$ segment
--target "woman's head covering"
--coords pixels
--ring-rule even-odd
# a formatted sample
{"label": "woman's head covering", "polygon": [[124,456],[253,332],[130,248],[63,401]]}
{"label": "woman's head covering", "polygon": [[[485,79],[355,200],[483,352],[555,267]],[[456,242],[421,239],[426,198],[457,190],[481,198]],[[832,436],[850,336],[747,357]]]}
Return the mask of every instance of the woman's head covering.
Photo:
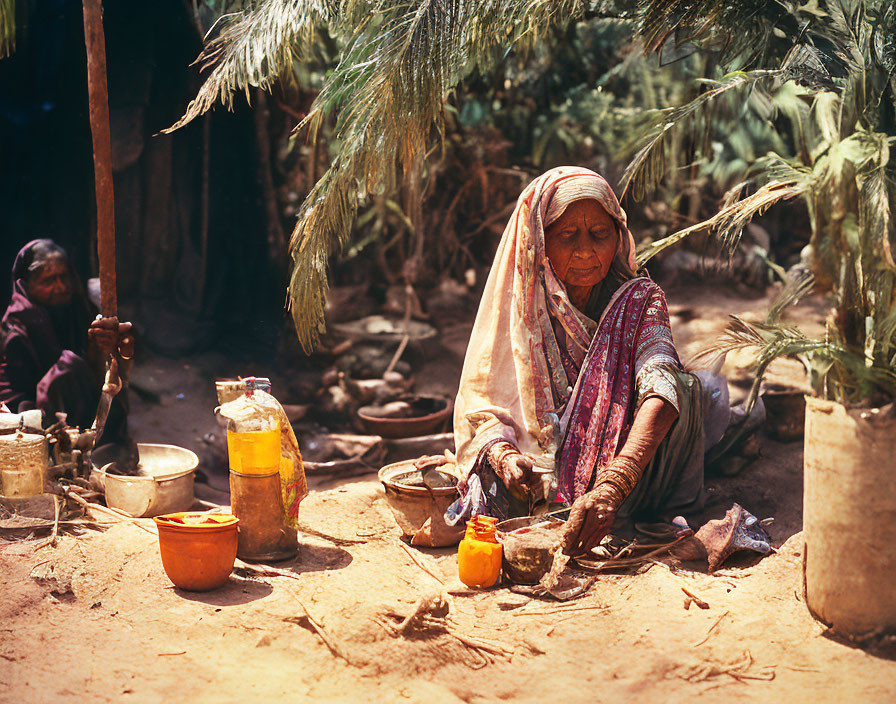
{"label": "woman's head covering", "polygon": [[566,338],[564,347],[580,365],[598,325],[571,304],[564,285],[557,277],[545,255],[545,227],[557,219],[572,202],[585,199],[596,199],[616,223],[621,242],[612,268],[626,279],[636,276],[635,246],[624,212],[606,180],[595,172],[579,167],[558,167],[547,172],[526,186],[504,231],[482,298],[467,350],[454,415],[458,465],[468,472],[485,443],[498,439],[505,439],[550,467],[559,442],[559,414],[571,394],[574,381],[567,377],[553,323],[558,322]]}
{"label": "woman's head covering", "polygon": [[[0,349],[4,348],[11,336],[17,335],[23,338],[42,367],[48,361],[55,362],[62,350],[70,350],[79,355],[87,351],[87,329],[90,319],[87,299],[79,280],[71,265],[67,251],[50,239],[37,239],[27,243],[17,254],[12,269],[12,298],[0,323]],[[34,271],[47,261],[57,257],[62,258],[68,266],[72,296],[68,304],[53,306],[43,306],[33,301],[29,296],[26,284],[29,273]]]}
{"label": "woman's head covering", "polygon": [[30,241],[19,251],[14,262],[11,276],[13,288],[15,288],[17,281],[27,279],[30,273],[34,271],[47,261],[56,258],[61,258],[71,268],[67,252],[53,240],[44,238]]}

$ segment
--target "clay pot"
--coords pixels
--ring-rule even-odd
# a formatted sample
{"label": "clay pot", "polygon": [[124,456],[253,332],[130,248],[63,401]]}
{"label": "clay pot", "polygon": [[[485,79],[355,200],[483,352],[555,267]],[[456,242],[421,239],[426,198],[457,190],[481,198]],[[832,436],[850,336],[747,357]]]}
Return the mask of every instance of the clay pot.
{"label": "clay pot", "polygon": [[804,392],[798,389],[780,386],[771,386],[762,395],[762,400],[765,406],[767,417],[766,425],[771,434],[781,442],[790,442],[802,438],[804,434],[806,411],[806,404]]}
{"label": "clay pot", "polygon": [[896,405],[891,403],[880,408],[848,408],[832,401],[807,396],[804,463],[803,528],[805,601],[811,613],[839,635],[859,639],[872,634],[896,633],[896,602],[893,585],[896,580],[896,482],[893,475],[896,432]]}
{"label": "clay pot", "polygon": [[400,398],[399,402],[404,401],[405,408],[395,415],[390,412],[389,404],[383,407],[365,406],[358,409],[357,414],[367,431],[372,434],[387,438],[407,438],[421,436],[436,432],[445,425],[452,413],[452,403],[450,398],[439,396],[420,395]]}
{"label": "clay pot", "polygon": [[240,520],[232,515],[195,512],[180,512],[153,518],[158,528],[161,559],[166,573],[175,586],[190,591],[207,591],[221,586],[227,582],[236,558],[238,535],[237,526]]}
{"label": "clay pot", "polygon": [[[387,504],[404,536],[412,538],[427,526],[432,539],[428,546],[438,547],[458,544],[464,533],[464,526],[448,526],[444,520],[445,511],[460,496],[455,485],[429,487],[422,480],[417,486],[399,481],[403,476],[416,473],[416,460],[408,460],[384,466],[379,470],[378,477],[384,487]],[[435,468],[439,471],[458,480],[456,464],[445,464]]]}
{"label": "clay pot", "polygon": [[[540,516],[528,516],[509,519],[497,524],[498,541],[503,544],[503,567],[505,579],[515,584],[528,585],[537,585],[552,567],[556,548],[562,540],[562,532],[565,522],[555,518]],[[543,539],[534,543],[525,539],[526,530],[536,526],[543,531],[556,532],[556,542]]]}

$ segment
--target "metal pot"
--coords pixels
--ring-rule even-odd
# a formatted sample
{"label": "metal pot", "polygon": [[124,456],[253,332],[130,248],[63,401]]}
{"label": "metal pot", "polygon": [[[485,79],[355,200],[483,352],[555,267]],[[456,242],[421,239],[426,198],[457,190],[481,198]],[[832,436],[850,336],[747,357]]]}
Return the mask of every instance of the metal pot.
{"label": "metal pot", "polygon": [[123,476],[107,472],[118,449],[114,446],[104,446],[92,452],[93,471],[100,483],[104,486],[107,505],[125,512],[134,517],[152,517],[164,514],[188,510],[194,502],[194,473],[199,463],[197,455],[190,450],[173,445],[146,443],[138,443],[137,447],[140,455],[139,474],[135,476]]}
{"label": "metal pot", "polygon": [[[384,487],[386,500],[398,525],[406,537],[414,536],[428,520],[432,519],[434,532],[438,530],[445,533],[459,531],[457,538],[452,544],[456,544],[462,536],[462,529],[455,529],[444,523],[444,513],[459,495],[456,486],[431,488],[424,486],[410,486],[395,480],[415,471],[415,460],[409,460],[384,466],[379,470],[378,477]],[[458,479],[456,465],[446,464],[435,469]]]}

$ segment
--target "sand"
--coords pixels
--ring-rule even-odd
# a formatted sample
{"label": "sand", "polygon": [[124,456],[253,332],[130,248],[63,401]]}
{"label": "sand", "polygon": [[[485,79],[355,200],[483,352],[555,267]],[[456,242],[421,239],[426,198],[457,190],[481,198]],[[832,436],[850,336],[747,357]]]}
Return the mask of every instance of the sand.
{"label": "sand", "polygon": [[[659,564],[637,575],[600,575],[587,596],[565,604],[531,599],[502,588],[480,591],[464,589],[457,581],[454,549],[413,550],[419,565],[406,552],[375,475],[345,481],[316,481],[301,510],[301,522],[338,540],[301,536],[301,557],[283,565],[297,577],[256,578],[234,573],[223,588],[206,594],[175,590],[163,572],[155,536],[131,523],[116,522],[105,531],[61,536],[57,546],[34,550],[35,542],[0,543],[0,702],[160,702],[468,702],[719,702],[725,698],[761,702],[896,702],[896,650],[889,644],[865,650],[840,642],[810,616],[802,598],[802,443],[780,443],[761,437],[762,458],[736,478],[709,478],[710,500],[701,519],[720,518],[735,500],[760,518],[775,517],[770,530],[777,552],[763,559],[739,556],[713,576],[698,572],[676,573]],[[161,387],[162,408],[134,400],[134,426],[144,433],[137,440],[171,442],[202,450],[202,436],[214,430],[214,392],[205,361],[201,368],[149,358],[148,369],[171,387]],[[729,311],[757,319],[766,302],[738,299],[715,292],[702,298],[686,293],[670,297],[676,338],[685,358],[720,331]],[[444,592],[449,600],[449,634],[436,616],[421,616],[421,626],[393,638],[380,623],[408,615],[427,598]],[[464,330],[460,327],[443,333],[445,353],[420,380],[449,386],[463,352]],[[774,367],[779,378],[794,380],[799,368],[786,364]],[[490,656],[461,643],[461,639],[490,643]],[[710,606],[706,610],[691,604],[683,587]],[[736,376],[743,360],[733,359],[727,368]],[[823,302],[805,313],[817,321]],[[328,646],[312,624],[324,629]]]}

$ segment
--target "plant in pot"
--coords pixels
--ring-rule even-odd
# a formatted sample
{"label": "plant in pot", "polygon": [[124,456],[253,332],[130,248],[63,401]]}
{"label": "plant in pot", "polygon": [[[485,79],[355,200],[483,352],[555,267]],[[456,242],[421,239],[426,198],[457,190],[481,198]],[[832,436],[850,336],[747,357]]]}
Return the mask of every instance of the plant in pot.
{"label": "plant in pot", "polygon": [[[753,27],[728,24],[726,30],[752,37],[749,57],[742,51],[731,58],[762,67],[729,73],[689,104],[665,111],[628,168],[625,181],[641,185],[660,179],[668,135],[679,129],[700,129],[720,95],[743,92],[745,105],[766,102],[770,120],[788,133],[789,151],[769,153],[750,168],[749,180],[731,191],[717,214],[645,248],[642,261],[695,232],[710,230],[732,248],[753,216],[782,201],[799,197],[808,209],[811,231],[805,272],[792,274],[762,325],[734,318],[714,350],[755,348],[757,373],[751,401],[769,362],[786,355],[803,362],[814,392],[807,400],[804,466],[804,563],[807,605],[815,616],[846,636],[859,637],[896,629],[896,600],[888,586],[896,576],[896,485],[891,476],[896,440],[896,270],[892,253],[895,170],[889,154],[896,135],[896,7],[880,1],[821,0],[806,15],[793,8]],[[782,321],[782,310],[814,285],[833,297],[823,337],[811,337]],[[680,41],[719,42],[723,15],[691,32],[682,17],[665,15],[660,23]],[[771,108],[784,89],[794,98],[781,110]],[[790,44],[780,60],[781,43]],[[703,9],[723,3],[702,2]]]}

